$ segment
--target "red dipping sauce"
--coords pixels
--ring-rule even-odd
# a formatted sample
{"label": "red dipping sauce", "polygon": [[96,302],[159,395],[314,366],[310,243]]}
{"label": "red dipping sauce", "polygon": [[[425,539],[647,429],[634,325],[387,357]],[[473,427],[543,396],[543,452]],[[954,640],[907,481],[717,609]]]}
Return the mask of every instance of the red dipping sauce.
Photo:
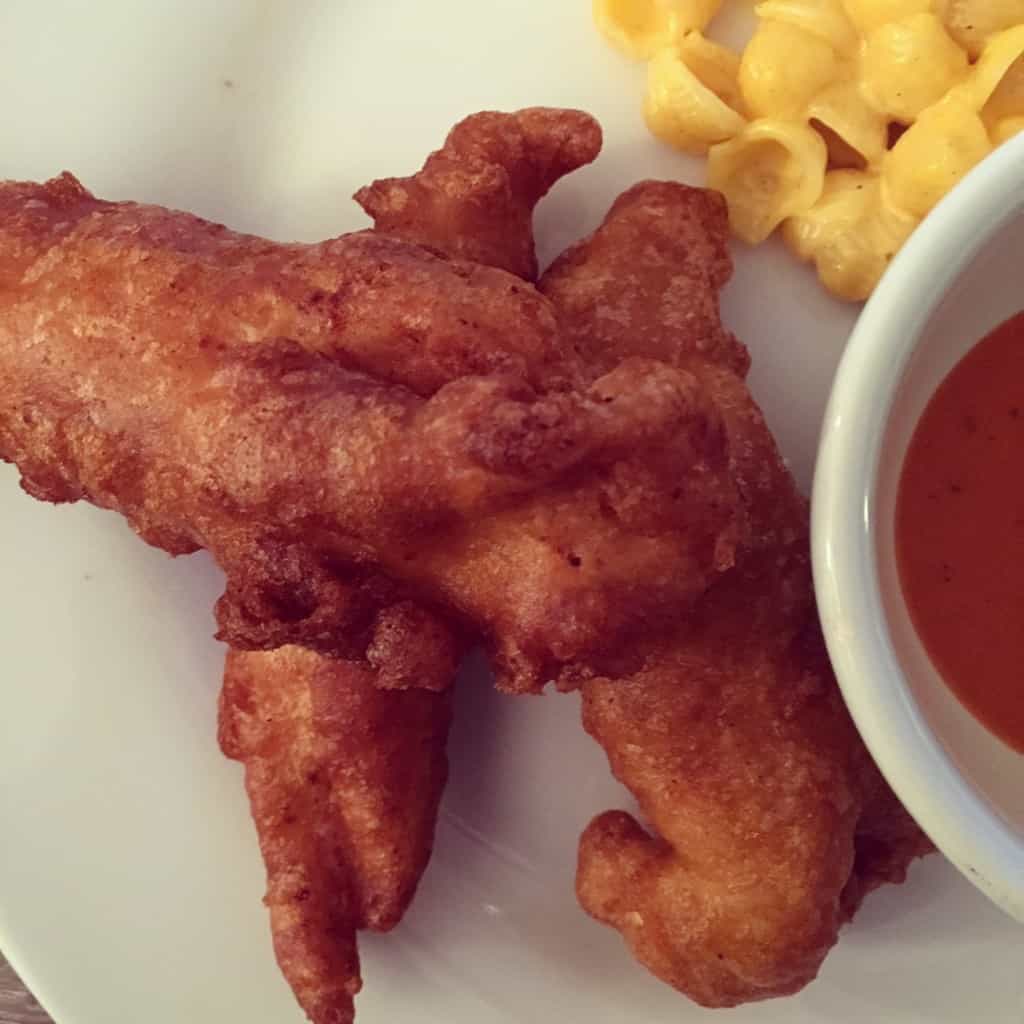
{"label": "red dipping sauce", "polygon": [[903,466],[897,497],[895,535],[899,576],[911,619],[934,665],[960,700],[982,723],[1016,750],[1024,753],[1024,311],[992,332],[966,355],[939,386],[916,428]]}

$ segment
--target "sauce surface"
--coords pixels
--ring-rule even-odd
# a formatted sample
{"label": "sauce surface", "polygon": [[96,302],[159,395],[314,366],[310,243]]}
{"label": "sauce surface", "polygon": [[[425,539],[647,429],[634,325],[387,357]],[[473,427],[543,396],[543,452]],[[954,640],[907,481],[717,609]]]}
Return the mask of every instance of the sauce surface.
{"label": "sauce surface", "polygon": [[1024,311],[988,335],[957,364],[936,391],[917,426],[903,464],[897,499],[895,533],[899,577],[912,621],[932,661],[958,698],[980,721],[1012,747],[1024,754]]}

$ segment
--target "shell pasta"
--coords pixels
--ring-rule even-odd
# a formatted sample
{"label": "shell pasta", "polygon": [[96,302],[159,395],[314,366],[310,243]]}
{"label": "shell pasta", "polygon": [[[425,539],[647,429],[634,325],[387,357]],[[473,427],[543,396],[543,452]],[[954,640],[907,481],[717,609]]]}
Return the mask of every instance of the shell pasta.
{"label": "shell pasta", "polygon": [[896,251],[937,202],[991,150],[1024,129],[1024,0],[765,0],[754,7],[759,24],[742,53],[735,53],[709,39],[704,31],[720,6],[720,0],[594,0],[594,18],[604,34],[623,54],[650,61],[643,112],[652,134],[679,150],[708,156],[708,183],[726,196],[733,233],[748,244],[758,244],[778,229],[796,257],[814,265],[825,288],[840,297],[856,301],[868,296]]}
{"label": "shell pasta", "polygon": [[820,135],[807,125],[796,121],[761,119],[752,123],[734,138],[711,149],[708,166],[708,183],[727,197],[730,225],[737,236],[751,245],[761,242],[789,217],[809,211],[822,194],[827,163],[827,147]]}
{"label": "shell pasta", "polygon": [[737,110],[737,88],[738,58],[695,33],[687,36],[681,46],[662,49],[650,60],[648,77],[649,82],[644,104],[645,118],[652,133],[682,151],[699,154],[706,153],[710,145],[730,139],[744,127],[746,121]]}

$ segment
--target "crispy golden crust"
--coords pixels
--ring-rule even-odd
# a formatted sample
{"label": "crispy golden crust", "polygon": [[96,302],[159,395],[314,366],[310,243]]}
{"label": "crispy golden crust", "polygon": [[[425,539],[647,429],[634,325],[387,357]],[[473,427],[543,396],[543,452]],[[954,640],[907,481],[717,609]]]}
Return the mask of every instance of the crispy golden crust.
{"label": "crispy golden crust", "polygon": [[[430,855],[438,806],[447,773],[445,743],[451,719],[451,691],[436,693],[413,689],[399,693],[379,689],[372,671],[291,646],[269,653],[229,653],[221,698],[219,736],[224,754],[245,764],[246,785],[267,871],[267,902],[278,963],[313,1024],[347,1024],[353,1020],[353,998],[361,986],[356,938],[357,929],[389,930],[405,912]],[[423,642],[413,634],[406,641]]]}
{"label": "crispy golden crust", "polygon": [[[415,598],[455,612],[490,639],[509,689],[536,689],[566,666],[599,668],[598,649],[661,607],[683,606],[728,564],[742,525],[729,474],[725,435],[717,412],[686,369],[629,360],[588,386],[539,390],[522,375],[459,376],[427,397],[364,373],[350,368],[353,345],[335,343],[329,301],[321,313],[297,312],[299,286],[338,287],[334,300],[346,308],[346,280],[377,274],[379,246],[401,253],[404,267],[378,295],[375,324],[401,324],[409,298],[396,281],[425,273],[436,304],[449,294],[478,297],[482,319],[512,338],[520,322],[543,322],[547,303],[525,284],[494,270],[490,278],[398,241],[361,235],[313,247],[275,246],[171,211],[95,201],[69,177],[44,185],[0,185],[0,262],[4,263],[0,332],[0,456],[19,464],[27,491],[52,502],[83,499],[122,512],[144,539],[175,554],[208,547],[229,576],[229,600],[222,610],[223,635],[256,647],[296,641],[331,650],[323,635],[328,622],[365,623],[366,644],[375,642],[377,585],[339,590],[328,579],[352,566],[386,573],[397,585],[386,604]],[[289,594],[294,572],[277,569],[274,554],[284,549],[312,584]],[[552,538],[550,507],[579,509]],[[468,368],[486,340],[469,325]],[[340,337],[363,337],[365,325],[341,318]],[[576,547],[591,539],[595,555],[576,565]],[[532,601],[522,602],[522,579],[531,579]],[[257,627],[268,615],[277,617],[264,636]],[[635,556],[626,591],[626,555]],[[248,281],[247,298],[231,298]],[[562,563],[574,572],[548,574]]]}
{"label": "crispy golden crust", "polygon": [[[407,572],[419,572],[443,589],[453,605],[477,621],[485,621],[499,686],[510,691],[537,690],[552,678],[569,688],[601,665],[620,665],[631,634],[648,630],[680,613],[728,565],[746,523],[728,469],[729,455],[723,427],[692,376],[678,377],[665,365],[629,360],[597,381],[587,393],[615,425],[605,428],[584,409],[575,410],[563,421],[599,444],[600,435],[631,442],[606,460],[581,462],[563,480],[477,520],[469,531],[436,540],[418,554]],[[555,429],[544,428],[547,438],[529,437],[530,447],[539,439],[535,458],[550,458],[559,449]]]}
{"label": "crispy golden crust", "polygon": [[506,270],[529,281],[538,275],[532,227],[533,208],[558,179],[595,159],[601,147],[601,128],[591,116],[580,111],[531,108],[512,113],[483,112],[470,116],[453,128],[442,148],[430,155],[421,171],[411,177],[379,180],[357,192],[356,199],[374,220],[377,230],[435,248],[449,255]]}
{"label": "crispy golden crust", "polygon": [[[660,838],[653,838],[627,813],[613,810],[595,819],[582,836],[577,887],[581,904],[596,918],[620,931],[641,964],[703,1006],[722,1007],[795,993],[815,977],[822,960],[835,941],[845,914],[836,895],[841,892],[853,865],[850,838],[855,804],[842,769],[836,770],[821,739],[788,741],[799,751],[792,785],[773,777],[780,767],[768,762],[751,741],[737,744],[721,730],[732,768],[737,753],[751,758],[752,770],[735,778],[703,768],[704,762],[725,755],[721,747],[694,742],[693,761],[677,754],[662,758],[646,734],[632,737],[646,752],[645,762],[615,765],[634,793],[644,792],[644,774],[659,778],[659,806],[669,806],[663,778],[667,772],[699,772],[700,782],[691,777],[670,821],[662,813],[652,826]],[[720,694],[669,718],[630,704],[631,686],[615,696],[623,715],[642,716],[647,728],[692,728],[698,716],[742,713]],[[651,677],[638,677],[637,688],[649,701],[668,701],[679,679],[668,679],[660,692]],[[811,809],[796,816],[788,805],[794,799],[808,799]],[[782,800],[785,809],[775,815],[766,811],[766,801]],[[607,730],[618,728],[599,706],[590,717],[604,717]],[[807,723],[814,717],[805,706],[794,710]],[[629,733],[622,732],[610,743],[620,749]],[[828,772],[809,786],[809,775],[823,769]],[[608,743],[608,734],[594,728],[595,739]],[[697,734],[705,740],[711,731],[704,728]]]}
{"label": "crispy golden crust", "polygon": [[591,914],[620,930],[642,962],[663,979],[706,1006],[725,1006],[795,992],[814,977],[845,916],[841,897],[854,867],[854,835],[862,809],[869,764],[832,680],[815,623],[802,553],[780,547],[747,559],[703,601],[692,624],[661,650],[649,651],[646,669],[627,679],[594,681],[584,687],[584,726],[605,748],[614,772],[635,794],[654,836],[620,811],[600,816],[589,826],[581,841],[577,885],[581,903]]}
{"label": "crispy golden crust", "polygon": [[[222,740],[229,753],[249,762],[249,787],[263,842],[275,855],[268,861],[275,945],[286,976],[316,1023],[352,1018],[352,987],[358,980],[354,930],[398,922],[426,862],[432,837],[431,820],[442,780],[430,768],[443,765],[447,729],[437,728],[451,703],[444,697],[426,700],[421,693],[375,695],[371,687],[442,689],[451,686],[460,648],[456,632],[432,612],[407,600],[392,604],[394,585],[378,574],[347,571],[344,581],[326,565],[311,564],[302,547],[263,545],[257,549],[264,563],[254,569],[265,585],[250,593],[274,607],[246,607],[244,590],[222,602],[222,614],[246,615],[234,627],[267,644],[267,623],[303,617],[310,628],[318,615],[323,623],[319,649],[365,659],[373,672],[335,663],[298,650],[230,656],[222,701]],[[281,762],[316,749],[324,724],[319,715],[298,712],[316,679],[354,688],[345,698],[349,713],[361,722],[346,735],[344,764],[326,763],[316,769],[318,784],[332,789],[336,805],[306,801],[308,813],[288,827],[288,843],[276,843],[273,823],[260,818],[260,810],[290,792],[282,781]],[[402,232],[409,241],[435,243],[451,256],[472,245],[472,235],[437,239],[435,203],[414,201],[406,209]],[[321,885],[300,904],[290,897],[283,880],[303,882],[328,870],[327,866],[340,863],[352,886]],[[460,207],[476,212],[480,197],[468,175],[466,194],[449,193],[446,212],[465,231],[480,223],[479,216],[457,216]],[[427,773],[407,779],[408,793],[395,794],[396,761],[380,758],[379,750],[410,751],[411,763],[428,767]],[[380,813],[376,829],[347,829],[343,851],[330,848],[331,839],[351,819],[364,822],[363,807],[395,804]],[[371,627],[350,617],[364,608],[379,608]],[[361,917],[349,892],[370,888]],[[407,829],[398,848],[386,845],[397,824]],[[477,125],[489,132],[493,128],[487,117],[463,125],[463,137]],[[522,240],[508,224],[509,251],[518,254]],[[361,786],[353,793],[344,783],[354,771],[361,773]],[[289,714],[277,714],[281,700],[296,701]],[[252,753],[255,748],[276,753],[261,763]],[[346,612],[347,619],[326,617],[333,609]],[[502,211],[492,208],[489,230]],[[376,751],[364,747],[363,737],[376,745]]]}
{"label": "crispy golden crust", "polygon": [[[69,173],[44,184],[5,182],[0,189],[3,256],[0,286],[26,300],[50,300],[50,326],[71,320],[92,337],[103,336],[117,319],[126,334],[137,333],[136,348],[125,356],[139,358],[170,347],[207,365],[228,354],[287,339],[297,349],[325,356],[336,365],[428,396],[455,377],[496,372],[513,373],[536,385],[564,377],[564,361],[550,308],[534,291],[503,271],[476,264],[449,260],[413,244],[375,232],[358,232],[313,245],[277,243],[237,233],[183,212],[134,203],[98,201]],[[71,281],[78,283],[73,304],[57,308]],[[173,324],[182,335],[175,344]]]}
{"label": "crispy golden crust", "polygon": [[613,207],[603,228],[556,263],[541,284],[582,357],[600,368],[625,354],[639,353],[689,368],[716,404],[728,436],[732,474],[749,519],[736,562],[673,629],[637,638],[638,671],[583,684],[583,726],[604,746],[614,773],[634,793],[652,833],[623,812],[608,812],[593,821],[580,840],[577,893],[586,911],[621,931],[642,964],[704,1006],[727,1006],[794,992],[810,981],[865,892],[887,881],[901,881],[911,860],[931,848],[872,765],[840,698],[827,660],[813,603],[806,507],[744,382],[746,352],[717,323],[717,289],[728,277],[725,224],[718,199],[684,186],[648,183],[631,190]]}
{"label": "crispy golden crust", "polygon": [[[866,894],[883,883],[902,882],[912,860],[930,851],[932,846],[895,799],[867,755],[843,705],[825,653],[814,609],[807,556],[806,516],[785,513],[763,528],[762,541],[774,533],[777,541],[749,554],[702,600],[691,623],[661,649],[649,651],[646,669],[627,679],[593,681],[584,687],[584,725],[606,749],[614,772],[636,796],[653,836],[622,812],[611,812],[592,821],[581,841],[577,885],[581,903],[592,915],[619,929],[643,964],[705,1006],[726,1006],[795,992],[814,978],[823,959]],[[789,475],[779,466],[779,487],[785,492]]]}
{"label": "crispy golden crust", "polygon": [[718,293],[733,274],[728,248],[727,215],[724,199],[717,193],[666,182],[648,181],[635,185],[618,198],[598,231],[561,254],[545,273],[539,288],[555,305],[562,333],[591,373],[604,372],[628,354],[683,365],[695,359],[711,362],[744,376],[750,363],[746,348],[720,323]]}
{"label": "crispy golden crust", "polygon": [[[269,651],[294,642],[326,656],[360,663],[377,670],[378,685],[386,689],[422,688],[441,691],[451,684],[448,665],[464,646],[465,635],[459,624],[441,610],[411,599],[407,588],[369,567],[347,564],[334,565],[331,559],[318,557],[305,543],[278,542],[273,535],[254,534],[251,539],[233,534],[230,547],[237,555],[225,592],[217,604],[218,638],[240,650]],[[428,645],[406,644],[405,639],[422,630],[429,638]],[[424,661],[416,655],[423,648],[432,660]],[[435,656],[442,649],[446,652],[442,659]]]}
{"label": "crispy golden crust", "polygon": [[[701,531],[685,508],[733,507],[732,495],[721,492],[706,468],[713,459],[679,449],[679,434],[666,440],[658,467],[618,459],[600,478],[568,489],[552,487],[540,502],[494,514],[459,541],[473,551],[440,543],[423,554],[430,576],[442,581],[453,567],[491,609],[492,633],[505,639],[498,649],[499,684],[518,689],[527,678],[532,688],[551,675],[570,688],[592,668],[572,664],[578,653],[609,637],[598,659],[605,670],[622,659],[630,631],[651,629],[664,609],[678,609],[678,595],[667,585],[659,598],[651,586],[687,531],[693,539]],[[434,245],[447,254],[480,260],[531,278],[536,271],[531,222],[533,206],[557,178],[596,157],[601,141],[599,125],[582,112],[529,109],[512,114],[480,113],[455,126],[443,148],[429,157],[422,170],[411,178],[379,181],[356,195],[378,227],[419,243]],[[603,399],[629,404],[630,416],[641,414],[646,402],[658,406],[654,386],[661,369],[644,367],[628,375],[620,368],[614,391],[606,387]],[[714,537],[705,535],[704,551],[728,564],[732,544],[724,516]],[[516,538],[528,517],[532,539],[526,545]],[[525,633],[508,617],[508,609],[531,626]],[[622,355],[601,365],[603,372],[616,371]],[[626,520],[636,535],[626,540],[619,527]],[[585,370],[591,379],[597,376],[593,359]],[[544,454],[537,448],[523,462]],[[676,500],[660,500],[667,490]],[[678,471],[691,463],[695,471]]]}
{"label": "crispy golden crust", "polygon": [[[444,150],[430,157],[424,169],[411,179],[375,183],[357,195],[370,211],[384,203],[376,231],[432,248],[451,258],[463,258],[514,271],[533,266],[532,206],[557,178],[594,157],[600,145],[600,129],[591,117],[575,112],[537,109],[511,114],[484,113],[471,116],[455,128]],[[378,670],[378,685],[399,689],[410,681],[425,688],[442,689],[451,683],[444,673],[445,659],[425,662],[414,654],[424,646],[408,640],[410,617],[418,617],[433,641],[425,646],[431,652],[443,627],[436,616],[402,598],[403,589],[381,574],[352,565],[339,570],[316,558],[304,546],[266,536],[251,546],[252,562],[239,564],[218,607],[219,638],[242,649],[266,650],[294,641],[334,657],[365,659]]]}

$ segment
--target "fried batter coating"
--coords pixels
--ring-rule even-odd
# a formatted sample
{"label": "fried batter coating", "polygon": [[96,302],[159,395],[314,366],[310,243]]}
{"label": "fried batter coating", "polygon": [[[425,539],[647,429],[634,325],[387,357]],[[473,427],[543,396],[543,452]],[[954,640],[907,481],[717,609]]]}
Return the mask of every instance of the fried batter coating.
{"label": "fried batter coating", "polygon": [[[247,541],[244,532],[231,540],[238,559],[228,579],[226,592],[217,603],[218,638],[239,650],[271,651],[295,641],[326,656],[355,662],[376,670],[378,685],[385,689],[418,688],[443,691],[451,682],[446,660],[422,660],[419,651],[432,652],[443,644],[454,650],[462,648],[462,628],[438,610],[408,598],[407,589],[370,567],[342,565],[336,567],[302,543],[282,541],[254,530]],[[420,632],[425,635],[426,643],[405,643],[405,639]]]}
{"label": "fried batter coating", "polygon": [[513,113],[481,112],[468,117],[453,128],[441,149],[430,155],[421,171],[410,177],[379,180],[359,191],[355,198],[375,222],[377,230],[435,248],[454,257],[501,268],[529,281],[537,277],[532,221],[534,207],[558,179],[595,159],[601,147],[601,129],[593,117],[581,111],[530,108]]}
{"label": "fried batter coating", "polygon": [[873,765],[846,712],[828,662],[814,609],[807,550],[806,516],[784,467],[776,460],[777,492],[765,491],[760,550],[751,550],[698,605],[697,613],[675,639],[649,652],[646,670],[626,679],[592,681],[584,686],[584,726],[605,748],[614,772],[636,796],[653,835],[623,812],[610,812],[592,821],[581,840],[577,884],[580,902],[591,914],[621,931],[640,960],[657,975],[705,1006],[724,1006],[793,993],[813,979],[839,931],[868,892],[884,882],[902,882],[911,860],[930,851],[930,843],[900,806]]}
{"label": "fried batter coating", "polygon": [[741,558],[739,565],[699,603],[696,617],[662,648],[649,651],[646,670],[625,679],[592,681],[584,686],[584,726],[605,748],[614,773],[632,790],[655,834],[649,834],[627,814],[612,811],[592,821],[581,840],[577,884],[580,902],[591,914],[621,931],[637,957],[654,973],[705,1006],[722,1006],[793,993],[812,980],[850,911],[843,893],[858,881],[855,870],[856,834],[874,771],[835,687],[814,614],[806,554],[806,535],[793,520],[793,540]]}
{"label": "fried batter coating", "polygon": [[[483,518],[450,541],[440,538],[421,551],[407,572],[418,571],[445,589],[450,601],[467,615],[466,595],[484,610],[498,687],[510,692],[537,692],[551,679],[570,689],[601,664],[629,661],[630,636],[649,630],[681,613],[731,563],[736,545],[747,524],[728,469],[729,457],[725,432],[715,409],[706,419],[702,392],[691,376],[682,390],[665,365],[632,359],[598,380],[589,392],[605,411],[614,410],[627,421],[614,431],[620,439],[632,430],[635,441],[604,463],[580,464],[565,480]],[[537,448],[528,460],[550,458],[552,451]],[[583,426],[582,415],[574,413],[573,423]]]}
{"label": "fried batter coating", "polygon": [[[612,640],[600,654],[605,662],[627,646],[614,622],[624,609],[644,609],[629,625],[634,629],[646,629],[673,604],[673,595],[665,591],[663,604],[644,596],[646,583],[670,555],[661,532],[673,522],[692,528],[679,497],[694,507],[733,500],[723,493],[704,502],[699,496],[708,474],[678,472],[690,459],[678,450],[678,437],[663,453],[657,473],[674,480],[675,505],[666,506],[660,499],[666,488],[656,482],[651,469],[620,461],[611,469],[611,478],[566,493],[549,492],[533,514],[533,534],[545,540],[519,558],[514,540],[521,509],[497,514],[478,527],[470,540],[475,549],[473,572],[481,585],[494,587],[496,608],[515,607],[517,616],[529,615],[540,636],[552,622],[566,638],[546,640],[568,666],[549,665],[563,687],[572,687],[578,674],[571,658],[604,632]],[[532,109],[510,114],[483,113],[471,116],[454,128],[443,149],[433,154],[415,177],[378,182],[356,195],[381,229],[395,231],[412,241],[433,244],[449,255],[478,259],[531,278],[536,271],[531,218],[533,206],[558,176],[596,157],[601,141],[599,125],[582,112]],[[500,652],[499,684],[510,676],[509,665],[527,664],[520,673],[542,681],[546,674],[528,666],[533,652],[508,645]],[[643,399],[652,381],[646,368],[621,389],[616,402]],[[642,536],[624,545],[616,525],[607,521],[609,507],[630,518]],[[439,545],[427,553],[432,575],[443,579],[452,550]],[[513,636],[514,623],[499,619],[498,633]],[[719,558],[727,565],[731,551],[728,540],[720,545]],[[605,362],[601,372],[615,371],[622,359]],[[591,381],[597,376],[593,360],[584,369]]]}
{"label": "fried batter coating", "polygon": [[[455,264],[410,244],[370,234],[311,246],[279,246],[159,208],[99,202],[67,175],[46,185],[0,184],[0,456],[19,465],[28,492],[49,501],[86,500],[121,512],[144,539],[177,555],[206,546],[222,565],[246,610],[272,611],[283,589],[273,574],[261,580],[261,545],[296,548],[294,562],[337,574],[349,566],[382,571],[397,582],[387,604],[411,598],[460,615],[492,643],[508,689],[536,690],[568,663],[588,664],[597,649],[660,608],[686,604],[728,565],[743,524],[728,470],[727,440],[717,411],[688,371],[642,360],[627,360],[589,386],[553,386],[539,390],[522,373],[456,377],[429,396],[398,385],[368,375],[338,337],[365,336],[364,326],[340,315],[349,284],[380,269],[368,252],[393,252],[434,281],[442,307],[448,294],[477,295],[484,323],[544,322],[548,304],[527,285],[500,271]],[[368,606],[338,608],[337,620],[377,625],[373,586],[335,593],[325,584],[306,587],[304,601],[366,599]],[[296,623],[311,619],[318,636],[327,618],[286,601],[279,611],[293,637],[306,641]],[[552,506],[577,511],[550,536]],[[339,289],[309,313],[313,286]],[[577,566],[577,546],[589,543],[595,556]],[[488,348],[470,322],[471,351]],[[548,576],[562,559],[574,573]],[[380,286],[378,305],[388,306],[389,287]],[[405,313],[391,309],[392,334]],[[443,352],[420,365],[440,368]],[[521,346],[501,362],[519,361]],[[378,307],[376,324],[390,320]],[[525,603],[523,579],[533,588]]]}
{"label": "fried batter coating", "polygon": [[[592,118],[579,112],[538,108],[511,114],[483,113],[469,116],[454,129],[445,150],[432,156],[423,170],[410,179],[374,183],[356,195],[371,213],[381,202],[402,214],[397,223],[382,212],[376,230],[438,251],[446,257],[461,258],[529,276],[535,272],[532,225],[533,206],[560,176],[593,159],[600,147],[600,128]],[[342,573],[312,556],[307,547],[265,536],[253,546],[254,564],[239,566],[218,606],[219,638],[241,649],[266,650],[295,641],[332,656],[355,659],[365,656],[378,671],[378,684],[388,689],[411,685],[440,690],[452,682],[435,662],[406,664],[418,649],[432,650],[432,643],[405,642],[413,629],[426,630],[430,641],[437,642],[437,631],[446,629],[435,615],[401,598],[401,588],[378,573],[350,565]],[[412,386],[416,381],[398,376],[398,382]]]}
{"label": "fried batter coating", "polygon": [[583,725],[605,749],[614,773],[634,794],[653,834],[623,811],[595,818],[581,839],[577,879],[579,901],[591,915],[619,930],[644,966],[704,1006],[726,1006],[795,992],[810,981],[864,894],[881,883],[902,881],[910,862],[931,848],[875,769],[844,707],[827,659],[814,605],[809,556],[807,509],[741,376],[748,366],[745,351],[719,324],[717,291],[729,276],[724,208],[719,197],[678,185],[645,183],[624,194],[596,234],[556,262],[540,287],[556,304],[561,326],[596,372],[628,353],[663,359],[691,370],[720,408],[729,438],[733,473],[750,521],[735,564],[669,632],[639,638],[640,671],[583,683]]}
{"label": "fried batter coating", "polygon": [[[451,719],[451,692],[387,692],[377,687],[373,671],[293,646],[268,653],[229,652],[220,704],[219,742],[225,755],[244,763],[247,790],[267,872],[267,897],[277,961],[312,1024],[351,1024],[354,997],[361,987],[356,930],[387,931],[398,922],[412,898],[431,853],[438,806],[447,775],[445,746]],[[443,648],[433,652],[452,674],[455,669]]]}
{"label": "fried batter coating", "polygon": [[[357,581],[344,579],[323,566],[303,564],[303,549],[264,545],[259,552],[266,561],[258,570],[277,582],[271,595],[281,606],[310,605],[323,621],[322,647],[362,652],[365,625],[332,621],[324,615],[332,608],[354,609],[368,604],[345,588],[375,589],[380,607],[365,658],[374,672],[338,663],[294,648],[263,654],[229,655],[222,705],[222,739],[228,752],[246,761],[239,726],[257,722],[259,749],[276,753],[260,765],[250,753],[248,783],[267,861],[275,947],[288,980],[315,1023],[352,1019],[352,995],[358,986],[355,930],[398,922],[424,867],[432,838],[431,818],[441,789],[447,728],[428,728],[424,724],[441,724],[451,700],[441,697],[428,701],[422,694],[375,693],[375,688],[445,689],[451,686],[461,647],[450,625],[418,604],[386,604],[393,584],[373,573]],[[274,841],[273,823],[260,814],[268,802],[280,802],[281,762],[320,745],[323,717],[289,705],[289,714],[278,714],[282,699],[303,708],[311,681],[326,680],[332,685],[354,687],[346,701],[360,724],[345,734],[342,762],[317,765],[317,784],[333,791],[336,799],[288,825],[288,843]],[[375,880],[366,866],[377,860],[388,870],[373,872],[376,881],[361,915],[344,884],[320,886],[297,904],[286,886],[292,879],[321,876],[338,863],[356,887]],[[405,237],[414,242],[437,242],[433,203],[412,205],[406,210]],[[382,807],[374,829],[348,829],[342,849],[323,848],[322,836],[332,836],[366,806]],[[428,771],[408,779],[406,794],[394,792],[396,757],[409,748],[414,765],[425,766]],[[450,195],[448,212],[465,232],[482,223],[479,217],[458,217],[459,206],[476,209],[477,197],[472,188],[464,196]],[[245,625],[257,628],[280,615],[250,609]],[[362,785],[356,790],[336,785],[335,770],[343,781],[359,771]],[[415,819],[397,848],[380,843]],[[469,249],[474,236],[454,235],[444,243]],[[513,226],[503,235],[517,254],[521,241]],[[486,223],[490,232],[501,212],[494,207]],[[224,610],[239,613],[244,605],[224,602]],[[491,131],[491,118],[471,120]],[[395,752],[390,760],[379,757],[381,748]],[[246,706],[242,718],[236,706],[240,698]]]}
{"label": "fried batter coating", "polygon": [[720,322],[718,294],[733,274],[728,245],[726,203],[720,194],[666,182],[644,181],[624,192],[615,202],[599,230],[558,257],[544,275],[539,287],[557,309],[561,330],[591,373],[605,372],[628,354],[683,365],[696,360],[712,362],[743,376],[749,367],[748,350]]}
{"label": "fried batter coating", "polygon": [[564,361],[551,310],[535,292],[507,274],[485,266],[448,260],[413,244],[372,231],[353,233],[316,244],[283,244],[241,234],[183,212],[128,202],[98,201],[67,172],[45,184],[3,182],[0,191],[4,264],[0,269],[0,288],[24,299],[30,286],[36,299],[61,297],[72,279],[80,286],[70,307],[54,315],[101,336],[116,318],[152,347],[168,345],[171,325],[177,323],[191,346],[198,345],[210,361],[229,353],[286,339],[296,348],[325,356],[334,364],[428,396],[454,377],[507,371],[538,385],[564,376]]}

